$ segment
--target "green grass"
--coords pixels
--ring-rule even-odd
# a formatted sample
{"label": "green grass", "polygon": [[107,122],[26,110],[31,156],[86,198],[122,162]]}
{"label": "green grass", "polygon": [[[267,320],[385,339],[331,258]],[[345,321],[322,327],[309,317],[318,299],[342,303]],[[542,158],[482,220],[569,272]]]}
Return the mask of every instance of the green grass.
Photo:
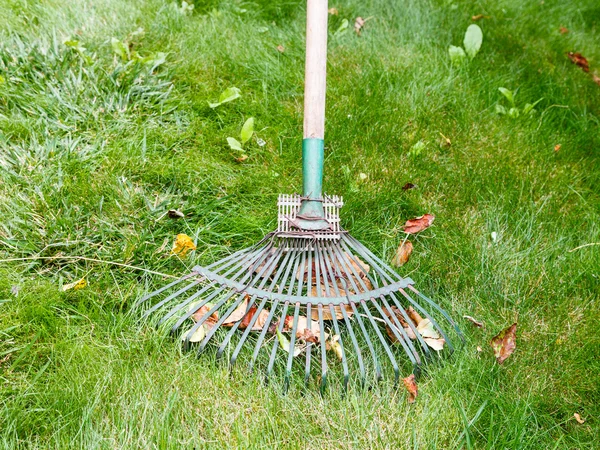
{"label": "green grass", "polygon": [[[135,299],[166,281],[143,271],[64,257],[77,256],[127,264],[174,275],[185,273],[194,261],[205,263],[255,242],[275,227],[276,194],[300,191],[304,10],[303,1],[197,2],[192,15],[181,14],[175,4],[160,0],[41,1],[9,0],[0,3],[0,437],[3,448],[249,448],[598,448],[600,440],[600,299],[600,245],[580,246],[600,242],[600,87],[565,56],[568,51],[580,51],[600,76],[600,9],[595,1],[353,1],[333,3],[340,15],[330,17],[325,190],[344,195],[343,226],[388,262],[403,236],[399,229],[406,219],[428,212],[437,216],[433,227],[416,237],[413,258],[401,270],[459,320],[467,341],[449,361],[429,367],[420,381],[417,403],[409,405],[404,392],[384,383],[362,392],[354,383],[343,399],[335,388],[322,395],[296,387],[283,397],[278,382],[264,387],[260,378],[238,371],[232,376],[210,358],[195,359],[153,328],[141,326],[129,312]],[[491,16],[478,22],[485,36],[479,55],[463,68],[450,65],[447,46],[459,44],[474,14]],[[248,144],[248,161],[239,164],[226,142],[251,115],[264,145]],[[518,323],[517,351],[501,367],[495,363],[488,341],[516,319]],[[504,101],[497,87],[516,89],[518,106],[543,98],[533,116],[514,119],[496,114],[495,104]],[[152,63],[121,60],[112,53],[111,37],[128,42],[142,58],[166,53],[166,62],[151,71]],[[189,233],[199,246],[190,260],[167,257],[176,233]],[[344,17],[352,23],[357,16],[370,17],[360,38],[350,31],[333,37]],[[229,86],[239,87],[243,97],[213,110],[207,105]],[[83,290],[62,292],[59,286],[85,276],[90,284]],[[171,207],[182,210],[187,217],[176,222],[163,216]],[[468,314],[486,322],[484,330],[475,329],[461,317]],[[81,41],[83,53],[62,43],[68,39]],[[410,148],[421,140],[425,150],[411,157]],[[440,146],[441,133],[451,139],[452,146]],[[576,411],[587,421],[581,426],[572,417]],[[406,181],[419,188],[403,192]],[[48,258],[9,262],[12,258]]]}

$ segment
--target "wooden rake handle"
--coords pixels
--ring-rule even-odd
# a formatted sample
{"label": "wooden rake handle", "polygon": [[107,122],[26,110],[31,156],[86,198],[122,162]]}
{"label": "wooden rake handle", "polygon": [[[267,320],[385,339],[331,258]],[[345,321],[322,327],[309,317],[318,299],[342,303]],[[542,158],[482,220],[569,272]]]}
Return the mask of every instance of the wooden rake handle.
{"label": "wooden rake handle", "polygon": [[304,116],[303,138],[324,139],[326,81],[327,45],[328,0],[307,0],[306,56],[305,71]]}

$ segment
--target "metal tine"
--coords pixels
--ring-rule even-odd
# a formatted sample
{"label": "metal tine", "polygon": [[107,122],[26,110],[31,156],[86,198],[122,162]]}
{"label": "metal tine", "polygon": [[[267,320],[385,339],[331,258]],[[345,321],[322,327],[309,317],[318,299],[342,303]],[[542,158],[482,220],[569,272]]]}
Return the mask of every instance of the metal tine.
{"label": "metal tine", "polygon": [[252,374],[253,370],[253,367],[257,358],[259,352],[263,341],[265,337],[271,322],[275,314],[277,308],[280,302],[277,298],[272,304],[270,312],[267,318],[265,326],[261,332],[256,342],[254,351],[251,360],[249,364],[249,370]]}
{"label": "metal tine", "polygon": [[355,304],[352,301],[350,304],[352,308],[354,316],[356,319],[362,332],[368,347],[373,358],[375,367],[376,375],[376,380],[380,381],[382,377],[381,368],[378,358],[370,338],[368,333],[365,327],[359,312]]}
{"label": "metal tine", "polygon": [[[291,264],[286,264],[286,271],[279,286],[278,292],[282,293],[285,287],[291,272],[290,290],[293,288],[295,277],[299,262],[299,259],[297,255],[296,247],[300,247],[298,240],[295,240],[292,244],[294,251],[292,249],[290,258],[293,258],[294,262],[293,271],[291,270],[292,266]],[[256,342],[255,347],[249,366],[250,371],[252,371],[263,341],[269,327],[264,327]],[[276,300],[272,305],[272,309],[266,323],[270,323],[273,318],[275,312],[275,308],[278,304],[280,300]]]}
{"label": "metal tine", "polygon": [[[395,305],[402,315],[405,321],[415,335],[416,339],[427,356],[429,356],[430,350],[415,326],[402,307],[397,301],[394,295],[390,293],[390,296],[396,304]],[[384,296],[380,296],[380,297],[386,309],[394,320],[395,325],[401,330],[403,336],[418,360],[418,363],[421,364],[420,357],[416,347],[412,343],[412,341],[408,335],[394,312],[394,311]]]}
{"label": "metal tine", "polygon": [[[340,310],[346,326],[346,328],[350,335],[357,357],[359,368],[361,375],[361,385],[364,386],[366,382],[366,373],[362,356],[362,353],[353,330],[351,323],[346,311],[346,304],[340,305]],[[323,262],[328,270],[329,277],[332,281],[332,287],[335,295],[339,297],[340,293],[337,284],[335,274],[331,266],[331,262],[329,258],[324,257]]]}
{"label": "metal tine", "polygon": [[[265,261],[263,269],[258,273],[251,284],[253,285],[257,279],[262,279],[257,289],[262,289],[277,266],[275,263],[279,260],[279,257],[283,251],[283,247],[279,247],[277,251],[272,256],[271,260]],[[229,342],[243,320],[243,318],[234,324],[226,335],[223,341],[220,345],[217,351],[217,358],[220,358]],[[247,307],[246,315],[257,298],[253,296]],[[211,338],[212,334],[207,334],[207,338]],[[254,316],[258,317],[258,311],[255,312]]]}
{"label": "metal tine", "polygon": [[[272,372],[276,356],[277,349],[280,345],[278,337],[275,337],[274,341],[266,373],[265,374],[265,382],[269,383],[268,382],[269,377]],[[282,309],[282,313],[277,328],[279,331],[279,333],[282,333],[286,315],[287,315],[287,311],[290,303],[286,301]]]}
{"label": "metal tine", "polygon": [[[392,332],[398,341],[399,342],[415,368],[421,364],[420,356],[412,344],[410,339],[397,319],[394,313],[390,311],[391,317],[393,318],[394,324],[392,324],[388,316],[384,312],[381,306],[374,299],[373,303],[386,325]],[[383,294],[380,298],[385,301]]]}
{"label": "metal tine", "polygon": [[[174,307],[169,313],[162,318],[159,324],[161,324],[190,303],[200,295],[208,290],[207,288],[215,287],[212,283],[205,288],[190,297]],[[183,315],[172,329],[170,334],[173,334],[182,323],[193,315],[194,311],[189,311]],[[222,287],[220,288],[216,288],[216,291],[209,295],[209,299],[201,303],[198,308],[200,308],[227,288]],[[235,265],[222,275],[226,276],[235,270]],[[253,273],[248,271],[245,276],[240,280],[243,281]],[[245,270],[243,268],[233,277],[236,277]],[[258,254],[253,259],[259,256]]]}
{"label": "metal tine", "polygon": [[[211,288],[215,288],[213,284],[209,284],[197,291],[191,296],[187,298],[183,301],[174,307],[164,316],[158,321],[157,327],[161,325],[173,316],[179,311],[192,302]],[[221,291],[226,289],[225,288],[221,288]]]}
{"label": "metal tine", "polygon": [[413,286],[409,284],[409,289],[414,292],[422,298],[444,316],[447,321],[451,324],[463,342],[465,339],[463,334],[458,326],[448,313],[431,299],[419,291]]}
{"label": "metal tine", "polygon": [[[185,350],[189,349],[189,340],[193,335],[204,323],[221,305],[232,297],[236,293],[233,291],[229,291],[225,297],[216,305],[212,308],[205,314],[202,317],[199,321],[195,323],[192,327],[187,333],[184,339],[184,348]],[[171,330],[171,334],[174,334],[183,321],[181,319]],[[206,299],[201,302],[205,304],[210,300]],[[200,308],[205,305],[203,305],[198,307]]]}
{"label": "metal tine", "polygon": [[154,297],[168,290],[174,286],[182,282],[187,280],[192,277],[198,275],[196,272],[192,272],[156,290],[150,293],[143,297],[134,304],[132,308],[136,308],[140,305],[145,302],[149,299]]}
{"label": "metal tine", "polygon": [[[172,327],[170,332],[172,336],[182,324],[193,315],[195,311],[196,311],[204,306],[219,295],[228,289],[225,287],[219,287],[199,303],[197,309],[188,311],[180,316],[176,323]],[[187,304],[191,303],[194,299],[194,297],[200,295],[200,291],[195,294],[186,300]],[[228,294],[225,300],[227,300],[232,297],[236,292],[232,290],[229,296]],[[222,298],[222,303],[224,302]]]}
{"label": "metal tine", "polygon": [[[246,298],[246,293],[240,293],[238,298],[218,320],[214,326],[207,332],[197,351],[197,355],[200,355],[204,350],[208,342],[217,330],[225,321],[231,314],[234,311],[239,307]],[[220,302],[216,305],[208,312],[202,318],[198,323],[204,323],[210,316],[212,314],[222,306],[224,302]],[[247,308],[250,308],[252,303],[254,302],[254,297],[248,302]],[[234,324],[234,326],[237,325],[241,322],[239,321]]]}
{"label": "metal tine", "polygon": [[393,301],[396,307],[400,312],[407,323],[415,335],[420,345],[426,356],[430,356],[431,352],[428,346],[423,339],[416,326],[410,318],[401,304],[394,293],[389,293],[390,297]]}
{"label": "metal tine", "polygon": [[[358,311],[354,302],[350,301],[351,308],[362,332],[374,362],[376,374],[376,380],[379,381],[382,376],[381,371],[381,367],[376,353],[370,338],[369,334],[368,334],[361,317]],[[336,250],[336,246],[330,243],[328,243],[327,247],[330,252],[332,259],[332,261],[336,261],[336,256],[332,253]],[[348,284],[345,277],[340,278],[345,285],[345,292],[348,297]],[[337,264],[345,271],[343,264]],[[354,277],[348,277],[351,279]],[[356,290],[356,286],[354,283],[355,288]],[[341,308],[342,310],[345,308]]]}
{"label": "metal tine", "polygon": [[404,289],[400,289],[399,291],[415,308],[417,310],[425,316],[439,332],[441,334],[449,348],[450,351],[453,352],[454,348],[448,336],[433,317],[420,305],[413,299],[408,295]]}
{"label": "metal tine", "polygon": [[[312,342],[307,342],[306,353],[305,372],[304,381],[306,387],[310,378],[311,360],[312,346]],[[307,323],[308,329],[311,334],[312,332],[312,320],[311,307],[311,303],[306,304]]]}
{"label": "metal tine", "polygon": [[[265,297],[259,306],[249,324],[240,339],[234,351],[230,360],[230,368],[234,365],[238,355],[254,324],[267,303],[268,299]],[[287,251],[282,264],[280,264],[277,272],[271,281],[270,290],[275,286],[285,268],[286,268],[289,260],[293,252],[291,251]],[[264,330],[268,329],[271,320],[274,315],[270,312],[267,320],[263,327]]]}
{"label": "metal tine", "polygon": [[[349,369],[344,346],[335,312],[334,306],[331,304],[329,304],[330,312],[332,316],[333,325],[336,335],[339,336],[339,342],[341,350],[342,358],[342,362],[344,377],[343,388],[345,393],[347,389],[349,379]],[[342,305],[339,309],[343,309]]]}
{"label": "metal tine", "polygon": [[[361,304],[373,328],[390,360],[391,361],[395,376],[395,385],[398,385],[399,377],[400,373],[398,364],[385,338],[382,334],[379,326],[374,319],[369,309],[366,304],[366,301],[360,301]],[[375,303],[372,298],[371,300],[374,304]],[[411,357],[410,353],[408,357]]]}
{"label": "metal tine", "polygon": [[343,234],[342,237],[341,242],[343,246],[350,245],[356,252],[366,259],[373,265],[380,267],[378,271],[382,274],[387,276],[389,281],[400,276],[390,268],[367,248],[349,234]]}
{"label": "metal tine", "polygon": [[[447,335],[444,331],[430,314],[416,302],[402,289],[399,290],[414,306],[428,318],[437,330],[441,333],[449,347],[450,351],[454,350],[450,340]],[[449,317],[446,312],[432,301],[428,299],[426,299],[434,308],[440,312],[449,320]],[[375,269],[381,270],[376,261],[370,260],[371,263]],[[389,282],[393,282],[392,278],[384,274]],[[455,325],[451,319],[450,320],[451,324],[455,326]],[[366,248],[365,250],[370,253]],[[379,260],[375,256],[375,259]]]}
{"label": "metal tine", "polygon": [[298,302],[295,306],[291,335],[289,341],[289,351],[286,369],[284,379],[284,385],[283,392],[286,393],[288,389],[291,375],[292,366],[294,355],[296,336],[298,326],[298,322],[300,310],[300,305]]}
{"label": "metal tine", "polygon": [[[342,253],[339,246],[330,244],[329,247],[334,253],[334,261],[338,260],[338,263],[345,263],[346,264],[336,264],[343,270],[342,274],[345,281],[346,285],[350,282],[355,293],[361,292],[357,285],[355,281],[355,277],[352,273],[352,266],[349,261]],[[364,282],[360,276],[356,276],[356,278],[362,281],[365,291],[368,290]],[[345,266],[347,264],[350,268],[349,272]],[[348,290],[346,288],[346,295],[349,296]]]}
{"label": "metal tine", "polygon": [[[233,324],[231,328],[220,345],[217,351],[216,357],[219,359],[221,358],[224,351],[234,333],[235,333],[244,319],[244,318],[248,313],[253,306],[256,300],[257,296],[253,295],[250,299],[246,308],[246,312],[242,318]],[[214,333],[207,333],[206,340],[210,339]]]}
{"label": "metal tine", "polygon": [[144,312],[142,319],[147,318],[151,314],[173,299],[183,294],[189,290],[196,286],[200,283],[200,280],[196,280],[191,283],[168,296],[167,297],[151,307],[151,308]]}
{"label": "metal tine", "polygon": [[[354,256],[351,251],[343,251],[336,245],[336,250],[339,256],[346,264],[352,273],[350,280],[357,279],[362,288],[362,292],[368,292],[370,289],[366,284],[363,277],[357,271],[352,263],[353,262],[360,268],[360,272],[369,279],[372,283],[377,284],[376,280],[371,277],[368,272],[362,269],[363,262]],[[361,292],[356,288],[356,293]],[[344,250],[350,250],[345,248]]]}
{"label": "metal tine", "polygon": [[320,302],[317,306],[318,310],[319,325],[320,331],[321,355],[321,384],[320,388],[322,395],[326,389],[327,381],[327,370],[326,351],[325,334],[323,316],[323,306]]}
{"label": "metal tine", "polygon": [[[254,286],[260,279],[261,281],[258,288],[262,289],[270,276],[277,267],[276,263],[279,259],[283,251],[283,247],[279,247],[272,255],[271,253],[270,259],[266,259],[261,263],[263,266],[261,270],[257,273],[252,281],[247,283],[246,286]],[[247,271],[249,275],[253,274],[255,269]],[[256,265],[253,267],[257,267]]]}

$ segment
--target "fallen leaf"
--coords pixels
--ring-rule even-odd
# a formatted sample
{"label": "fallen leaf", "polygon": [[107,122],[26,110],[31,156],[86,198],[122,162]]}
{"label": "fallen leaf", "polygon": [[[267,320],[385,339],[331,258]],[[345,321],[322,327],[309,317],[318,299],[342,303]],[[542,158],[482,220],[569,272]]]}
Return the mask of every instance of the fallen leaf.
{"label": "fallen leaf", "polygon": [[247,160],[248,159],[248,155],[244,154],[239,157],[236,157],[235,160],[236,161],[240,163],[241,163]]}
{"label": "fallen leaf", "polygon": [[[208,303],[198,309],[192,314],[191,318],[196,322],[198,322],[203,319],[206,314],[212,309],[214,305],[210,303]],[[216,311],[203,322],[203,326],[206,326],[207,330],[212,329],[215,325],[219,318],[218,312]]]}
{"label": "fallen leaf", "polygon": [[560,34],[565,34],[569,33],[569,31],[566,27],[562,26],[559,29]]}
{"label": "fallen leaf", "polygon": [[423,321],[423,318],[419,315],[417,311],[416,311],[410,306],[406,311],[407,314],[412,321],[417,325],[422,321]]}
{"label": "fallen leaf", "polygon": [[574,417],[579,424],[583,424],[585,423],[585,419],[581,418],[581,417],[578,413],[574,413]]}
{"label": "fallen leaf", "polygon": [[492,339],[490,343],[494,351],[494,354],[497,360],[498,364],[501,364],[512,354],[516,347],[516,331],[517,323],[515,323],[503,330],[496,336]]}
{"label": "fallen leaf", "polygon": [[79,290],[84,288],[87,286],[87,282],[85,278],[81,278],[81,279],[71,283],[63,285],[62,287],[62,291],[75,290]]}
{"label": "fallen leaf", "polygon": [[[269,315],[269,310],[263,309],[258,313],[258,316],[252,326],[251,331],[261,331],[266,323]],[[246,329],[254,318],[258,309],[256,305],[252,305],[244,316],[238,328],[241,330]]]}
{"label": "fallen leaf", "polygon": [[339,13],[337,8],[336,8],[333,7],[328,9],[328,13],[331,15],[338,15],[338,13]]}
{"label": "fallen leaf", "polygon": [[399,267],[407,263],[410,257],[413,250],[413,244],[409,241],[404,241],[398,248],[392,262],[393,265]]}
{"label": "fallen leaf", "polygon": [[484,350],[479,346],[477,346],[476,349],[477,352],[480,353]]}
{"label": "fallen leaf", "polygon": [[[406,321],[401,311],[396,307],[392,305],[392,311],[395,316],[402,327],[407,336],[412,340],[416,340],[416,334]],[[390,327],[386,325],[386,331],[392,343],[399,342],[394,332]],[[386,309],[384,309],[384,313],[391,319],[392,317],[391,313]],[[392,319],[392,325],[397,329]]]}
{"label": "fallen leaf", "polygon": [[182,257],[186,256],[189,251],[197,249],[193,241],[188,235],[184,234],[178,234],[173,244],[172,253]]}
{"label": "fallen leaf", "polygon": [[209,106],[213,109],[225,103],[235,100],[241,96],[241,90],[236,87],[229,87],[222,92],[219,98],[218,102],[214,103],[209,102]]}
{"label": "fallen leaf", "polygon": [[[195,343],[199,342],[203,340],[206,334],[206,331],[204,325],[202,325],[195,331],[189,339],[188,341],[194,343]],[[186,341],[186,337],[188,336],[189,332],[190,331],[183,333],[181,337],[183,341]]]}
{"label": "fallen leaf", "polygon": [[280,44],[276,48],[280,53],[284,53],[285,51],[285,50],[284,46]]}
{"label": "fallen leaf", "polygon": [[359,36],[360,34],[361,30],[364,25],[366,21],[366,20],[361,17],[357,17],[355,21],[354,27],[355,31]]}
{"label": "fallen leaf", "polygon": [[405,223],[404,228],[404,232],[408,234],[414,234],[424,230],[428,228],[433,222],[435,218],[432,214],[426,214],[425,215],[418,217],[414,219],[410,219]]}
{"label": "fallen leaf", "polygon": [[[314,335],[318,341],[320,335],[319,328],[319,322],[312,320],[310,322],[306,316],[299,316],[298,319],[296,336],[299,338],[305,336],[307,332]],[[289,316],[292,320],[288,324],[290,330],[293,324],[293,316]],[[326,339],[329,336],[325,333]]]}
{"label": "fallen leaf", "polygon": [[406,191],[409,190],[416,188],[416,185],[412,183],[408,182],[402,188],[402,190]]}
{"label": "fallen leaf", "polygon": [[473,318],[472,316],[465,315],[462,317],[468,320],[474,325],[478,328],[482,328],[484,327],[484,323]]}
{"label": "fallen leaf", "polygon": [[415,376],[416,375],[412,374],[407,377],[402,379],[405,387],[408,392],[408,402],[410,403],[414,403],[418,395],[418,387],[415,380]]}
{"label": "fallen leaf", "polygon": [[474,21],[477,21],[483,19],[483,18],[488,19],[491,17],[486,15],[480,14],[476,14],[478,15],[473,15],[471,19]]}
{"label": "fallen leaf", "polygon": [[184,216],[184,215],[181,211],[173,209],[169,210],[168,210],[167,214],[169,218],[175,218],[173,219],[179,218],[183,218]]}
{"label": "fallen leaf", "polygon": [[244,299],[230,315],[226,318],[222,324],[224,326],[233,326],[233,324],[243,319],[246,313],[248,308],[247,308],[250,297],[247,294]]}
{"label": "fallen leaf", "polygon": [[359,173],[359,179],[364,181],[365,180],[369,177],[364,173]]}
{"label": "fallen leaf", "polygon": [[573,63],[582,68],[583,71],[588,72],[589,72],[589,64],[586,58],[578,52],[569,52],[568,55],[569,58]]}
{"label": "fallen leaf", "polygon": [[600,77],[598,75],[594,74],[593,75],[593,81],[600,86]]}

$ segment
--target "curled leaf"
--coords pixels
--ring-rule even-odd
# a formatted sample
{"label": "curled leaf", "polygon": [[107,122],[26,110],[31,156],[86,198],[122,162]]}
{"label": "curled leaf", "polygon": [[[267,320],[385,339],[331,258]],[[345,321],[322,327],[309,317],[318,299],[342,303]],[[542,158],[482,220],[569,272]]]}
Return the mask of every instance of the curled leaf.
{"label": "curled leaf", "polygon": [[405,223],[404,228],[404,232],[408,234],[414,234],[424,230],[428,228],[433,222],[436,217],[431,214],[425,214],[425,215],[418,217],[414,219],[410,219]]}
{"label": "curled leaf", "polygon": [[515,323],[503,330],[491,340],[490,344],[493,348],[494,354],[497,360],[498,364],[502,364],[514,351],[516,347],[516,331],[517,323]]}
{"label": "curled leaf", "polygon": [[178,234],[173,244],[172,253],[182,257],[186,256],[189,251],[196,250],[196,246],[193,241],[188,235],[184,234]]}
{"label": "curled leaf", "polygon": [[579,424],[583,424],[585,423],[585,419],[582,418],[578,413],[574,413],[574,417]]}
{"label": "curled leaf", "polygon": [[413,244],[409,241],[404,241],[398,248],[392,262],[393,265],[399,267],[407,263],[412,253],[413,249]]}
{"label": "curled leaf", "polygon": [[481,321],[479,321],[472,317],[467,315],[464,315],[463,318],[464,318],[471,322],[472,324],[478,328],[482,328],[484,327],[484,323]]}
{"label": "curled leaf", "polygon": [[581,53],[577,52],[570,52],[569,51],[568,56],[572,63],[573,63],[580,67],[585,72],[589,72],[589,64],[587,60]]}
{"label": "curled leaf", "polygon": [[402,190],[406,191],[409,190],[416,188],[416,185],[412,183],[408,182],[410,183],[406,183],[402,188]]}
{"label": "curled leaf", "polygon": [[402,380],[405,387],[408,392],[408,402],[410,403],[414,403],[418,395],[418,387],[415,380],[415,376],[416,375],[412,374]]}

